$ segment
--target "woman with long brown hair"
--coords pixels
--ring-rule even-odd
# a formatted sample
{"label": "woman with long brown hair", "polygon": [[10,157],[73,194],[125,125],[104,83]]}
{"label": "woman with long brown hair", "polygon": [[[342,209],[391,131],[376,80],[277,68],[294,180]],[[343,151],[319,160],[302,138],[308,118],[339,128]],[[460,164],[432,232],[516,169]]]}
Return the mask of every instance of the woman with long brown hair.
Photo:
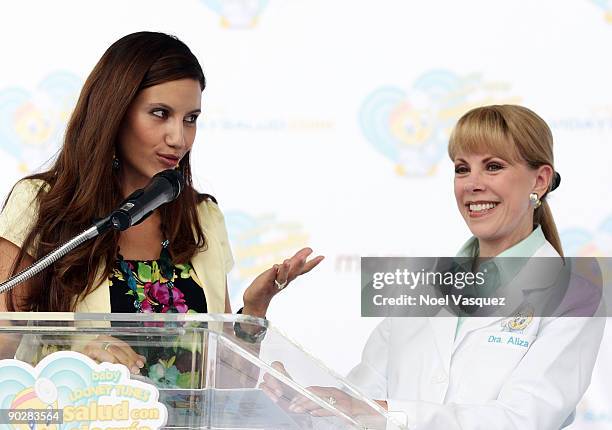
{"label": "woman with long brown hair", "polygon": [[[67,127],[64,143],[55,162],[49,170],[29,176],[15,185],[0,215],[0,280],[8,278],[91,225],[94,220],[105,217],[134,191],[147,185],[155,174],[169,168],[179,169],[186,185],[176,200],[163,206],[142,222],[128,230],[108,232],[62,258],[36,277],[0,296],[0,311],[147,312],[231,312],[225,277],[233,263],[222,213],[212,196],[198,193],[193,186],[190,153],[195,138],[197,117],[201,112],[201,95],[206,83],[199,62],[186,45],[175,37],[156,32],[140,32],[125,36],[108,48],[86,81]],[[321,261],[322,256],[306,261],[312,250],[305,248],[291,258],[267,270],[255,279],[245,293],[243,313],[263,318],[272,297],[298,276],[309,271]],[[107,343],[102,350],[91,354],[102,360],[116,362],[126,354],[116,345]],[[130,353],[126,364],[142,366],[138,356]]]}

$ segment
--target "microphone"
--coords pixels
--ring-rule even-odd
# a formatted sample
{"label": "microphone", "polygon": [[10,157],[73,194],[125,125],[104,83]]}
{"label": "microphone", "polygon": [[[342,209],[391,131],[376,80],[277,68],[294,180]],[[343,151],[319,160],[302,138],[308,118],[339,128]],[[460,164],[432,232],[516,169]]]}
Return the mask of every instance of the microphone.
{"label": "microphone", "polygon": [[122,231],[142,221],[156,209],[162,205],[176,199],[180,193],[184,185],[183,177],[179,171],[172,169],[168,169],[156,174],[145,188],[139,189],[135,191],[122,202],[119,208],[114,211],[108,218],[113,228]]}
{"label": "microphone", "polygon": [[122,231],[138,223],[152,213],[156,208],[177,198],[185,184],[180,172],[172,169],[168,169],[155,175],[146,187],[135,191],[122,202],[120,207],[114,211],[106,218],[95,221],[91,227],[63,244],[27,268],[21,271],[6,281],[0,283],[0,294],[10,290],[15,286],[31,278],[68,253],[85,242],[105,232],[112,227]]}

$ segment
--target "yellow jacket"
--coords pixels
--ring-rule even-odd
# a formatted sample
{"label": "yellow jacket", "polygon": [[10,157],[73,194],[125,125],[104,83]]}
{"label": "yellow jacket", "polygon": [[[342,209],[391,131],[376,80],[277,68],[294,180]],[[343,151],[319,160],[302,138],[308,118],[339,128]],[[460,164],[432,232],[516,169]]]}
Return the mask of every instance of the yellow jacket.
{"label": "yellow jacket", "polygon": [[[209,313],[225,313],[225,304],[226,276],[233,266],[233,259],[228,239],[223,215],[217,205],[213,201],[205,200],[198,207],[199,220],[204,231],[207,243],[207,248],[196,254],[191,261],[192,266],[203,286]],[[44,185],[42,180],[21,180],[15,186],[4,208],[0,214],[0,236],[16,245],[20,248],[37,218],[38,208],[36,197],[39,189]],[[110,301],[109,278],[103,279],[100,272],[103,268],[97,267],[97,274],[98,285],[92,292],[77,303],[75,312],[106,313],[111,313]],[[31,249],[27,252],[32,253]]]}

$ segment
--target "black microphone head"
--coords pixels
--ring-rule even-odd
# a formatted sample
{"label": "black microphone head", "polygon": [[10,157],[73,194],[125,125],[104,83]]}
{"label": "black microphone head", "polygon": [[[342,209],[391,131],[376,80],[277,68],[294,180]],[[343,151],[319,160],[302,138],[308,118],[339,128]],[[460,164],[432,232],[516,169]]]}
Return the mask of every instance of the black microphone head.
{"label": "black microphone head", "polygon": [[183,176],[179,170],[173,169],[167,169],[156,174],[154,177],[162,177],[167,180],[172,185],[173,191],[173,195],[172,200],[176,199],[182,190],[184,186],[184,180]]}

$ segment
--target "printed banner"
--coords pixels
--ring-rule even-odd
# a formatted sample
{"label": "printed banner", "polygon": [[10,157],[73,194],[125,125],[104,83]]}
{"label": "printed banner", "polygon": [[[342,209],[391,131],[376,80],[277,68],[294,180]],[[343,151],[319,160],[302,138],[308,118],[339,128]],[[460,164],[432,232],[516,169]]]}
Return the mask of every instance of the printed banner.
{"label": "printed banner", "polygon": [[34,368],[28,364],[18,360],[8,359],[0,361],[0,429],[39,430],[108,430],[112,429],[149,430],[158,430],[166,424],[168,416],[166,406],[158,402],[160,392],[152,385],[130,379],[128,368],[124,365],[107,363],[98,364],[85,355],[70,351],[61,351],[48,355]]}

